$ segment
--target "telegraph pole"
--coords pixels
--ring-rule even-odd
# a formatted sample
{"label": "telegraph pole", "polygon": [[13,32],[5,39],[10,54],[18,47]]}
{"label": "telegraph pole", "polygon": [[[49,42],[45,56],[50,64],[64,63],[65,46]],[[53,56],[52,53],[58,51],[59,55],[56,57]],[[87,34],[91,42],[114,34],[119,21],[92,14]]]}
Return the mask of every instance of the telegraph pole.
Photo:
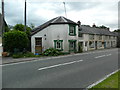
{"label": "telegraph pole", "polygon": [[64,5],[65,15],[67,19],[66,7],[65,6],[65,2],[63,2]]}
{"label": "telegraph pole", "polygon": [[26,4],[26,0],[25,1],[25,5],[24,16],[24,24],[25,28],[24,26],[24,30],[26,33],[26,6],[27,8]]}
{"label": "telegraph pole", "polygon": [[4,25],[4,0],[2,0],[2,35],[3,37],[3,33],[5,32],[4,28],[5,30]]}

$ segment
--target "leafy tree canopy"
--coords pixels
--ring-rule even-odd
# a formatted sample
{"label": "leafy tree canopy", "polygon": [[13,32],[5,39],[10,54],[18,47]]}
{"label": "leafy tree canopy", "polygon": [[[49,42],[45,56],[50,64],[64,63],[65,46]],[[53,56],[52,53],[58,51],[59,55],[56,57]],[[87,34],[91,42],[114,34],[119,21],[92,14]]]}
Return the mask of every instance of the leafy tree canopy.
{"label": "leafy tree canopy", "polygon": [[118,30],[114,30],[114,32],[120,32],[120,29],[116,29]]}
{"label": "leafy tree canopy", "polygon": [[32,22],[30,25],[31,30],[32,29],[36,28],[35,27],[35,26]]}
{"label": "leafy tree canopy", "polygon": [[107,29],[109,28],[103,25],[102,26],[98,26],[100,27],[98,28]]}
{"label": "leafy tree canopy", "polygon": [[[12,28],[15,30],[24,31],[25,26],[22,24],[17,24]],[[27,26],[26,27],[26,33],[29,37],[31,30],[31,28]]]}

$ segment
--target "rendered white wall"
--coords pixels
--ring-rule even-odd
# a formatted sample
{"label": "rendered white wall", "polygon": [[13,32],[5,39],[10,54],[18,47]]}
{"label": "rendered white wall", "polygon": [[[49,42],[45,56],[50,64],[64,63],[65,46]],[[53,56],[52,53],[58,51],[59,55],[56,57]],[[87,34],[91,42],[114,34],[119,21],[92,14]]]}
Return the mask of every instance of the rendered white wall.
{"label": "rendered white wall", "polygon": [[[35,37],[42,37],[42,48],[43,46],[44,50],[50,48],[54,48],[54,40],[63,40],[63,52],[68,52],[69,50],[69,44],[68,40],[77,40],[78,38],[78,33],[77,34],[78,31],[78,27],[76,27],[76,33],[77,35],[75,36],[69,36],[69,25],[67,24],[58,24],[56,25],[51,25],[39,32],[35,34],[31,37],[31,44],[32,52],[35,53]],[[45,38],[44,33],[45,35],[46,33],[46,41]],[[78,41],[76,44],[77,46]]]}

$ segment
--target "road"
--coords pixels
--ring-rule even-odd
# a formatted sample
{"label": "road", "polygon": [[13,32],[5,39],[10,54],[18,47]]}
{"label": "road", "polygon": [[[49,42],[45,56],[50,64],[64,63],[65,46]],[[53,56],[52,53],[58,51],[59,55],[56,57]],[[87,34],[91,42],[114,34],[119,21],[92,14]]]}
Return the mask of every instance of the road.
{"label": "road", "polygon": [[85,88],[94,82],[98,81],[106,75],[107,75],[118,69],[118,53],[120,56],[120,52],[118,52],[118,49],[109,49],[107,50],[95,51],[82,54],[74,54],[76,55],[62,57],[44,60],[38,60],[38,61],[22,63],[12,64],[2,66],[2,76],[3,81],[2,84],[3,88]]}

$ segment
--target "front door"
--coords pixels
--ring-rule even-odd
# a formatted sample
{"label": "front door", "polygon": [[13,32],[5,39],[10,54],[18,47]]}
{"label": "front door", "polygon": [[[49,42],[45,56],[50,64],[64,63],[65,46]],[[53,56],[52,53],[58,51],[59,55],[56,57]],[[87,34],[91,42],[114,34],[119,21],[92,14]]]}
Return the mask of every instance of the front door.
{"label": "front door", "polygon": [[106,42],[104,42],[104,48],[106,48]]}
{"label": "front door", "polygon": [[75,52],[76,50],[76,41],[70,41],[69,44],[69,51],[71,52]]}
{"label": "front door", "polygon": [[82,52],[83,50],[83,42],[78,42],[78,52]]}
{"label": "front door", "polygon": [[95,49],[97,49],[97,41],[95,41]]}
{"label": "front door", "polygon": [[42,38],[35,38],[35,53],[37,54],[41,54],[42,52]]}

